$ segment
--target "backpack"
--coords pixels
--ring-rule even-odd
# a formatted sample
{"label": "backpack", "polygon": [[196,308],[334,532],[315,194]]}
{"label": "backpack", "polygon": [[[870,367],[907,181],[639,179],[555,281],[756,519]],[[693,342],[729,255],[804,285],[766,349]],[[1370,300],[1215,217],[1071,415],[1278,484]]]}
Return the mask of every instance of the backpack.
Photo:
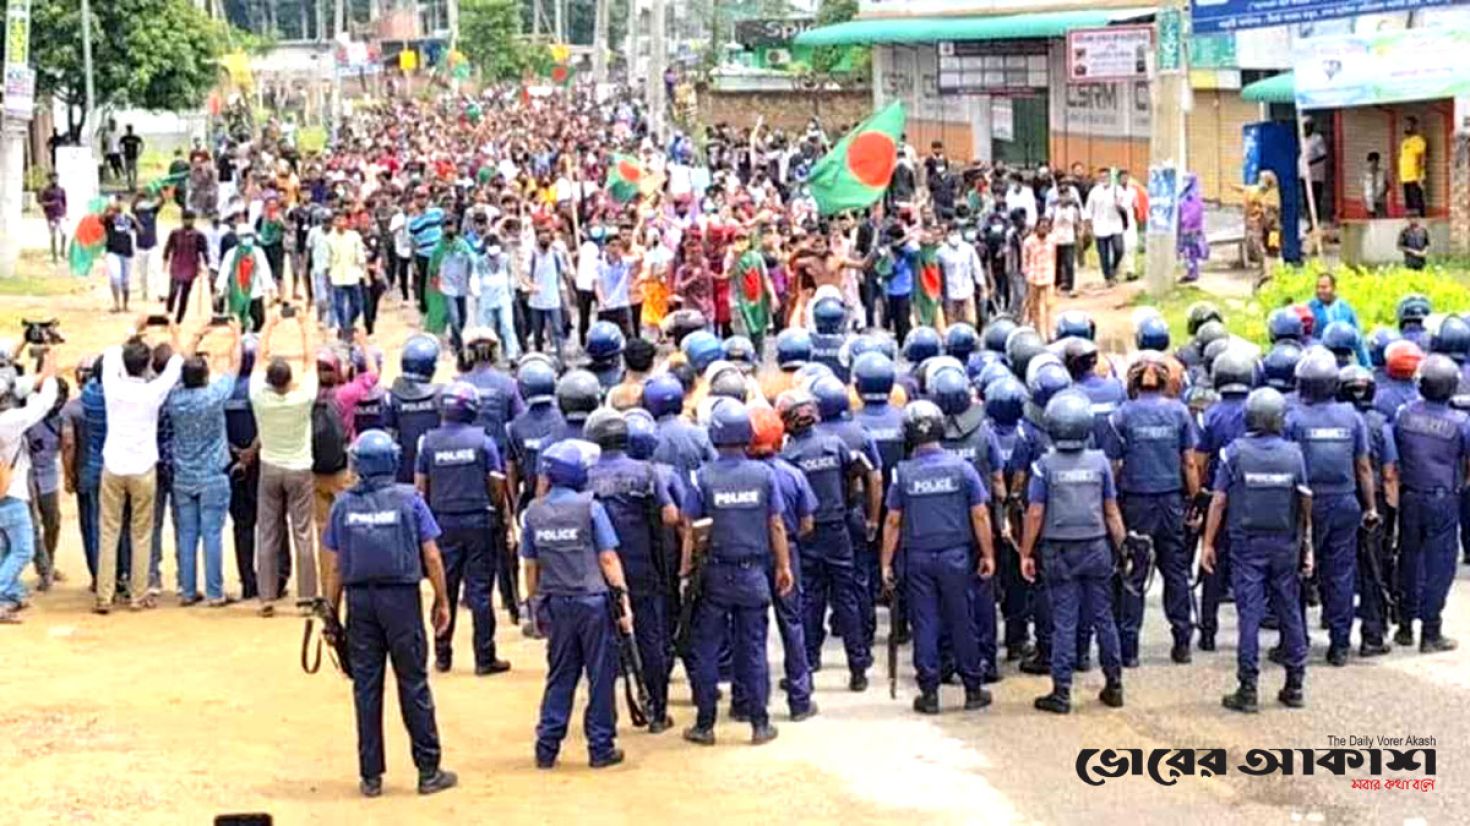
{"label": "backpack", "polygon": [[332,401],[319,399],[313,403],[311,415],[311,432],[313,463],[312,472],[319,474],[334,474],[346,469],[348,465],[346,430]]}

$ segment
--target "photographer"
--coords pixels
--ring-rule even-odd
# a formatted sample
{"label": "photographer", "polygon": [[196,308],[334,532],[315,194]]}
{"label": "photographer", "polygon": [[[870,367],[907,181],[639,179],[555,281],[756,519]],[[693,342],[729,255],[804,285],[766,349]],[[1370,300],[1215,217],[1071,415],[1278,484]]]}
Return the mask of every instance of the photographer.
{"label": "photographer", "polygon": [[0,481],[5,494],[0,500],[0,595],[0,624],[20,622],[16,613],[25,606],[26,589],[20,578],[35,552],[35,538],[30,509],[29,473],[31,468],[25,432],[44,418],[54,407],[58,391],[56,376],[56,351],[50,349],[44,357],[38,377],[39,388],[26,399],[24,406],[16,407],[15,384],[9,381],[0,395],[0,406],[9,407],[0,416]]}

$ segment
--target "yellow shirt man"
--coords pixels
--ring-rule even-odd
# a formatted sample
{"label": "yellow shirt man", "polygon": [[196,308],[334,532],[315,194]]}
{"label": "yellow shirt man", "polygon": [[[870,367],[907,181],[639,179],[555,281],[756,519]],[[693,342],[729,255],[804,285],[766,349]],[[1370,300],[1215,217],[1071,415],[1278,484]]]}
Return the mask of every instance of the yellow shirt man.
{"label": "yellow shirt man", "polygon": [[1425,161],[1427,150],[1427,143],[1421,134],[1411,133],[1406,135],[1401,143],[1399,153],[1399,178],[1401,183],[1422,183],[1424,179]]}

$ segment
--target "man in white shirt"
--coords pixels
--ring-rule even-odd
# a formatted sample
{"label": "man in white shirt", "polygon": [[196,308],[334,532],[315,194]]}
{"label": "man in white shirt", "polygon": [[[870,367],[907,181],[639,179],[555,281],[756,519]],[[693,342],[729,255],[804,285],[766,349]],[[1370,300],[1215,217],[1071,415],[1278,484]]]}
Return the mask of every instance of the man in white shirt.
{"label": "man in white shirt", "polygon": [[1127,170],[1120,169],[1117,173],[1119,206],[1122,213],[1123,221],[1121,270],[1126,281],[1136,280],[1136,261],[1140,230],[1137,213],[1138,197],[1138,183],[1131,179]]}
{"label": "man in white shirt", "polygon": [[[9,485],[0,501],[0,536],[4,537],[0,549],[0,624],[19,623],[18,613],[28,593],[21,577],[34,556],[35,536],[29,504],[29,477],[31,467],[25,434],[27,430],[45,418],[55,405],[58,389],[55,378],[57,358],[54,348],[46,355],[38,376],[40,386],[27,397],[24,406],[11,408],[0,414],[0,465],[9,469]],[[13,398],[14,391],[8,380],[0,397]]]}
{"label": "man in white shirt", "polygon": [[974,325],[976,321],[976,287],[980,287],[982,300],[984,295],[984,270],[974,245],[965,241],[958,226],[951,225],[944,242],[937,251],[937,258],[944,277],[944,317],[951,322],[964,322]]}
{"label": "man in white shirt", "polygon": [[1302,180],[1309,181],[1313,201],[1319,221],[1323,220],[1325,213],[1325,178],[1328,165],[1329,150],[1324,136],[1316,130],[1315,123],[1310,119],[1306,119],[1303,126],[1305,139],[1299,158],[1299,174]]}
{"label": "man in white shirt", "polygon": [[605,234],[605,228],[600,225],[593,225],[587,228],[586,237],[577,250],[575,283],[578,317],[578,332],[581,345],[585,348],[588,329],[591,323],[593,306],[596,302],[596,286],[601,258],[601,243]]}
{"label": "man in white shirt", "polygon": [[1095,239],[1104,279],[1110,287],[1115,283],[1118,265],[1122,257],[1122,237],[1125,227],[1122,210],[1120,188],[1112,182],[1111,170],[1099,169],[1097,177],[1097,185],[1090,190],[1084,210],[1084,222]]}
{"label": "man in white shirt", "polygon": [[124,345],[111,347],[103,353],[101,378],[108,425],[102,453],[103,467],[100,490],[100,537],[95,613],[108,614],[116,589],[116,563],[124,504],[131,500],[131,523],[130,608],[136,611],[155,607],[154,598],[146,592],[148,582],[156,484],[158,412],[181,375],[182,358],[178,354],[178,333],[175,324],[167,324],[174,354],[155,378],[146,378],[154,351],[141,335],[148,325],[148,316],[139,317],[135,336]]}
{"label": "man in white shirt", "polygon": [[1026,226],[1028,230],[1034,227],[1038,218],[1038,208],[1034,191],[1030,186],[1026,185],[1019,174],[1012,174],[1005,196],[1005,202],[1007,213],[1019,209],[1024,210],[1026,217]]}

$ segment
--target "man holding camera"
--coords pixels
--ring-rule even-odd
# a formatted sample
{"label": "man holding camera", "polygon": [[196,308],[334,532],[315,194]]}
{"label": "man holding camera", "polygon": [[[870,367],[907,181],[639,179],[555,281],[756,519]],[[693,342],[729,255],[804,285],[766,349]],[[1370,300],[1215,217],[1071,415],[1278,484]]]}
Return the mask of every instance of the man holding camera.
{"label": "man holding camera", "polygon": [[35,553],[35,537],[31,518],[29,482],[30,463],[25,432],[52,411],[58,393],[55,350],[49,350],[44,357],[38,379],[38,389],[29,395],[23,407],[14,407],[14,385],[8,381],[0,394],[4,405],[11,408],[0,414],[0,483],[4,485],[0,503],[0,594],[0,624],[20,622],[16,613],[25,605],[26,589],[20,578]]}

